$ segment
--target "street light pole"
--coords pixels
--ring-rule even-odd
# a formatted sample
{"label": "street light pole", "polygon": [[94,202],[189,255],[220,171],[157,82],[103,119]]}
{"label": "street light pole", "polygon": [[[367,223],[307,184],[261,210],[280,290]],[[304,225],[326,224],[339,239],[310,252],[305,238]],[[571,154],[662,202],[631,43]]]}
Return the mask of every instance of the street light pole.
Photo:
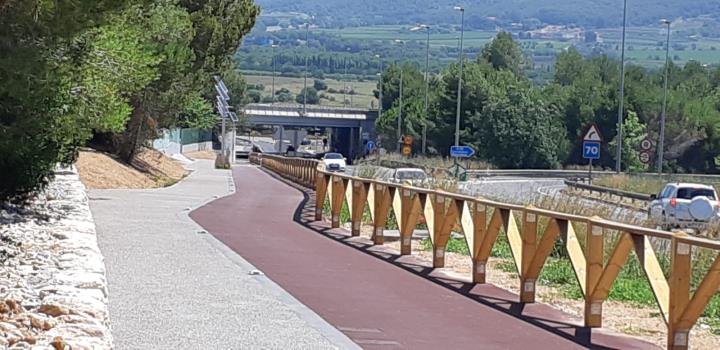
{"label": "street light pole", "polygon": [[276,49],[278,45],[273,44],[272,46],[271,44],[272,54],[272,64],[273,68],[272,83],[272,87],[271,104],[274,105],[275,99],[275,87],[276,67],[276,62],[275,49]]}
{"label": "street light pole", "polygon": [[667,26],[666,53],[665,65],[664,80],[664,92],[663,101],[660,124],[660,132],[658,145],[658,149],[657,170],[658,174],[662,174],[663,159],[664,153],[665,122],[666,116],[668,85],[669,61],[669,56],[670,32],[671,21],[664,19],[661,22]]}
{"label": "street light pole", "polygon": [[343,106],[346,107],[347,107],[347,96],[346,98],[347,90],[347,80],[346,82],[347,75],[347,57],[344,57],[344,68],[343,85],[344,83],[343,90]]}
{"label": "street light pole", "polygon": [[378,72],[379,80],[379,90],[378,111],[378,119],[381,119],[382,115],[383,90],[383,64],[382,59],[380,55],[375,55],[376,58],[378,58],[379,64],[379,74]]}
{"label": "street light pole", "polygon": [[[401,150],[402,127],[403,100],[403,95],[404,91],[403,86],[404,82],[403,73],[404,69],[402,63],[400,66],[400,75],[399,98],[399,109],[397,125],[397,151],[400,152]],[[396,43],[402,45],[401,56],[404,60],[404,54],[405,42],[402,40],[395,40]]]}
{"label": "street light pole", "polygon": [[[303,109],[303,114],[306,114],[307,96],[307,84],[308,62],[308,54],[306,51],[305,58],[305,62],[304,83],[304,88]],[[306,48],[309,48],[309,23],[306,23],[306,34],[305,39]]]}
{"label": "street light pole", "polygon": [[461,12],[461,31],[460,40],[459,63],[459,71],[458,82],[457,101],[456,116],[455,139],[455,146],[459,146],[460,142],[459,135],[460,137],[460,125],[461,107],[462,89],[463,67],[463,46],[464,24],[464,15],[465,9],[461,6],[455,6],[454,9]]}
{"label": "street light pole", "polygon": [[619,106],[618,111],[616,155],[616,172],[621,173],[622,146],[623,142],[623,120],[624,98],[625,72],[625,42],[627,18],[627,0],[624,0],[622,36],[621,43],[621,68],[620,87]]}
{"label": "street light pole", "polygon": [[403,68],[401,64],[400,69],[400,80],[399,101],[400,99],[399,108],[399,112],[397,130],[398,153],[401,151],[400,141],[402,137],[402,123],[403,101],[403,97],[404,91],[403,84],[404,80],[403,75]]}
{"label": "street light pole", "polygon": [[427,134],[427,121],[429,117],[428,113],[429,105],[429,60],[430,38],[430,33],[431,25],[422,24],[415,27],[410,30],[415,31],[425,29],[427,34],[426,45],[426,57],[425,74],[424,78],[425,82],[425,90],[424,105],[425,113],[423,122],[422,137],[422,154],[425,155],[426,154]]}

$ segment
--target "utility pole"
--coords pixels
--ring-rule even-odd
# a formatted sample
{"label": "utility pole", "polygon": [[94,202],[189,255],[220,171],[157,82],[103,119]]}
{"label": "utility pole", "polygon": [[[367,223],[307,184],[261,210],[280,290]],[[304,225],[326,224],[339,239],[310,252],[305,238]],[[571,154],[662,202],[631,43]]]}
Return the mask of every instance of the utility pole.
{"label": "utility pole", "polygon": [[273,68],[272,83],[272,97],[271,104],[274,105],[275,99],[275,87],[276,67],[276,62],[275,49],[279,46],[274,44],[272,46],[271,44],[272,54],[272,64]]}
{"label": "utility pole", "polygon": [[383,64],[382,59],[380,55],[375,55],[376,58],[378,58],[379,64],[379,74],[378,72],[379,80],[379,89],[378,110],[378,119],[381,119],[382,115],[382,111],[383,107],[382,108],[383,96]]}
{"label": "utility pole", "polygon": [[[307,84],[308,62],[308,52],[306,52],[305,59],[304,85],[303,111],[303,115],[307,113],[306,107],[307,103]],[[306,31],[305,42],[306,48],[309,48],[309,23],[306,23]]]}
{"label": "utility pole", "polygon": [[669,64],[669,49],[671,29],[670,31],[671,21],[664,19],[661,22],[667,26],[666,53],[664,79],[664,92],[662,110],[661,115],[659,140],[657,150],[658,155],[657,164],[657,171],[659,175],[662,174],[662,170],[664,157],[664,148],[665,126],[666,112],[667,104],[668,86]]}
{"label": "utility pole", "polygon": [[455,6],[454,9],[461,12],[461,31],[460,40],[459,63],[459,69],[457,99],[456,116],[455,139],[455,146],[460,146],[460,125],[461,107],[462,91],[463,69],[463,46],[464,24],[464,15],[465,9],[461,6]]}
{"label": "utility pole", "polygon": [[624,0],[623,21],[621,46],[621,68],[620,87],[619,106],[618,111],[616,155],[616,172],[621,173],[622,146],[623,142],[623,122],[624,100],[625,70],[625,42],[627,18],[627,0]]}
{"label": "utility pole", "polygon": [[422,132],[422,154],[425,155],[426,154],[427,134],[427,122],[429,117],[428,113],[429,107],[429,61],[430,39],[430,32],[431,26],[426,24],[421,24],[411,29],[411,31],[415,31],[425,29],[427,34],[426,45],[426,59],[424,79],[425,85],[424,108],[425,115],[424,116]]}

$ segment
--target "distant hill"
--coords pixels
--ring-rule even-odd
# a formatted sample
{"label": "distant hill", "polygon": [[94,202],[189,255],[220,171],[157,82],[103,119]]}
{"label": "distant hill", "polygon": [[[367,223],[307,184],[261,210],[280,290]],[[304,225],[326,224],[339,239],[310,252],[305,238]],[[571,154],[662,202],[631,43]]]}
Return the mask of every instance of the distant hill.
{"label": "distant hill", "polygon": [[[459,15],[451,8],[461,2],[465,7],[468,27],[480,28],[491,27],[497,24],[505,26],[513,22],[520,22],[530,25],[534,23],[565,24],[575,24],[587,27],[614,27],[621,24],[623,0],[469,0],[464,2],[451,0],[396,0],[392,1],[364,0],[255,0],[261,5],[264,14],[281,11],[306,13],[315,17],[313,22],[325,26],[344,26],[423,23],[440,24],[453,24],[459,22]],[[720,0],[628,0],[628,21],[633,25],[646,25],[657,24],[661,18],[689,18],[706,15],[720,18]],[[497,20],[487,18],[494,16]]]}

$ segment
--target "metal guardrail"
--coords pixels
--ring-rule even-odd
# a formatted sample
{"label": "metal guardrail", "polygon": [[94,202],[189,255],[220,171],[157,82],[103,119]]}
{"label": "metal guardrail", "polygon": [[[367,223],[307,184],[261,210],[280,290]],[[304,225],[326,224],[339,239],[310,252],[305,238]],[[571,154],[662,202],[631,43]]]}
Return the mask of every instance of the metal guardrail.
{"label": "metal guardrail", "polygon": [[[373,229],[372,239],[375,244],[383,244],[385,227],[391,210],[395,213],[400,230],[401,255],[410,254],[412,233],[422,218],[428,228],[433,248],[433,268],[443,267],[446,247],[453,227],[460,225],[468,245],[473,265],[472,279],[476,283],[486,283],[487,262],[499,234],[502,230],[507,236],[520,279],[520,302],[534,303],[537,281],[547,258],[558,240],[562,241],[582,291],[584,300],[584,324],[588,327],[602,327],[602,305],[607,299],[614,282],[632,251],[636,252],[668,328],[667,349],[687,349],[689,333],[720,286],[720,255],[717,256],[693,294],[691,294],[692,258],[694,249],[704,248],[720,252],[720,242],[691,236],[624,224],[594,217],[593,218],[487,200],[459,194],[328,172],[318,166],[318,161],[265,155],[251,155],[251,160],[291,180],[315,189],[316,199],[315,221],[323,220],[325,198],[329,197],[332,227],[337,228],[342,224],[340,212],[346,202],[351,214],[351,235],[359,236],[365,210],[369,208]],[[650,238],[670,241],[670,276],[666,278]],[[605,244],[614,244],[605,264]],[[618,233],[614,238],[609,233]]]}
{"label": "metal guardrail", "polygon": [[[520,177],[541,177],[545,178],[550,177],[573,179],[586,179],[590,176],[587,170],[556,170],[534,169],[511,169],[507,170],[501,169],[489,169],[487,170],[467,170],[467,173],[472,176],[481,177],[513,176]],[[593,171],[593,176],[600,175],[607,175],[614,174],[613,172],[605,171]]]}
{"label": "metal guardrail", "polygon": [[651,195],[646,194],[627,191],[611,188],[587,184],[568,180],[564,180],[565,185],[572,188],[594,192],[602,194],[608,194],[626,198],[633,200],[646,201],[652,201]]}

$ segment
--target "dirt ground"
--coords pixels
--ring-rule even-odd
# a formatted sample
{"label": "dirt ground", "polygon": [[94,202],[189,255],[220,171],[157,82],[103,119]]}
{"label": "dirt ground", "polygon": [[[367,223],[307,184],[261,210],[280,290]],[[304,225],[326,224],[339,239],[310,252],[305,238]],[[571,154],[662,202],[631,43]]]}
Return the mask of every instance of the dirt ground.
{"label": "dirt ground", "polygon": [[215,160],[217,156],[217,153],[213,151],[205,150],[207,151],[200,151],[190,152],[184,153],[185,156],[191,159],[198,159]]}
{"label": "dirt ground", "polygon": [[[637,306],[630,303],[608,301],[603,304],[603,328],[649,341],[663,348],[666,346],[666,336],[667,328],[658,308],[653,308],[645,306]],[[582,324],[582,318],[584,305],[584,301],[566,298],[555,288],[549,287],[538,283],[536,296],[537,302],[545,303],[574,316],[578,324]],[[517,274],[502,271],[497,265],[503,260],[491,257],[487,266],[486,282],[519,295],[520,284]],[[691,332],[690,339],[691,349],[720,349],[720,336],[712,334],[707,326],[698,323]],[[472,270],[472,262],[470,257],[456,253],[446,252],[445,257],[445,272],[463,278],[470,278]],[[432,251],[423,251],[420,241],[412,240],[412,255],[432,266]],[[364,224],[361,229],[361,236],[370,238],[372,233],[372,227]],[[399,253],[400,247],[399,241],[386,241],[385,245],[391,248]],[[343,226],[350,231],[350,223]]]}
{"label": "dirt ground", "polygon": [[106,153],[87,149],[81,151],[76,163],[82,183],[89,189],[128,189],[153,188],[167,186],[177,182],[188,173],[180,163],[155,150],[147,149],[141,150],[129,165]]}

